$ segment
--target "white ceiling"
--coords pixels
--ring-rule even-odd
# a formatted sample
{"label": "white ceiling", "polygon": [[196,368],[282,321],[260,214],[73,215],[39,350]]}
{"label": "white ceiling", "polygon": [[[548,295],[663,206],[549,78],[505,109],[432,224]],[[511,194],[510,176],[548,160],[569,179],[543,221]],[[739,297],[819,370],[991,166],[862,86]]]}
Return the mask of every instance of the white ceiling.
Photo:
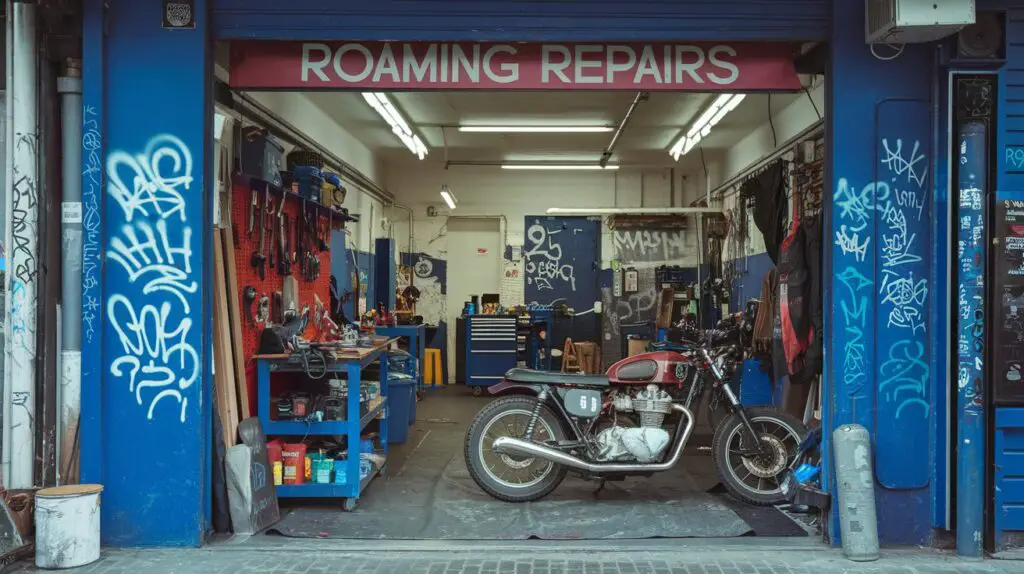
{"label": "white ceiling", "polygon": [[[388,95],[430,149],[427,162],[576,161],[598,161],[614,133],[538,134],[462,133],[454,127],[460,125],[591,125],[618,126],[636,94],[629,92],[563,92],[397,92]],[[697,169],[701,154],[690,152],[676,164],[667,153],[680,134],[716,95],[705,93],[654,93],[640,104],[616,146],[610,163],[659,167],[679,167],[685,170]],[[405,163],[415,158],[357,92],[311,92],[306,95],[353,135],[386,161]],[[768,119],[768,105],[775,115],[803,94],[779,93],[770,95],[749,93],[739,107],[724,118],[703,142],[704,148],[711,152],[729,148]]]}

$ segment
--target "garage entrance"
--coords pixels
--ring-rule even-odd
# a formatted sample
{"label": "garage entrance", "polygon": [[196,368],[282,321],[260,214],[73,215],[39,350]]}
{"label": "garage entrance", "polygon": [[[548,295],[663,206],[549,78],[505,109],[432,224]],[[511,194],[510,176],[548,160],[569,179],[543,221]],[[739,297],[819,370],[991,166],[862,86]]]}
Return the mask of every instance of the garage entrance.
{"label": "garage entrance", "polygon": [[[798,447],[821,420],[821,213],[824,189],[824,77],[795,73],[801,45],[781,43],[672,43],[650,44],[240,41],[222,46],[216,116],[225,126],[216,146],[235,168],[220,188],[221,227],[239,231],[276,201],[337,215],[330,251],[318,250],[320,265],[331,270],[330,288],[317,277],[299,277],[299,301],[334,297],[331,314],[338,324],[367,322],[409,355],[389,352],[387,369],[367,366],[361,376],[389,405],[340,438],[315,405],[332,397],[311,366],[284,381],[267,352],[255,345],[243,359],[271,366],[249,370],[248,387],[262,390],[248,400],[283,468],[296,450],[309,460],[309,475],[298,481],[284,469],[277,492],[284,515],[270,532],[292,537],[442,539],[806,536],[820,533],[819,509],[778,496],[756,502],[731,495],[726,480],[763,493],[781,492],[784,469],[807,463],[808,472],[820,472],[820,456]],[[680,464],[650,476],[611,476],[607,481],[577,471],[542,498],[520,505],[501,498],[504,470],[484,485],[473,458],[477,417],[499,401],[528,412],[534,398],[505,373],[513,367],[591,377],[650,351],[661,351],[676,376],[653,379],[654,389],[691,409],[654,425],[677,445],[690,412],[696,415]],[[749,326],[727,385],[751,413],[779,412],[792,425],[776,439],[781,467],[768,472],[736,454],[733,463],[714,453],[716,433],[734,412],[714,393],[686,403],[694,382],[680,346],[734,320]],[[624,385],[604,396],[608,409],[588,426],[583,443],[615,448],[621,430],[651,428],[632,407],[614,407],[613,400],[637,401],[648,387]],[[254,235],[235,232],[235,272],[259,299],[287,289],[293,275],[273,269],[260,277],[258,263],[272,252]],[[352,453],[353,437],[366,444],[364,486],[342,498],[337,463]],[[808,277],[799,303],[790,298],[778,276],[798,272]],[[527,471],[538,459],[500,455],[506,471]],[[406,410],[394,404],[410,380],[418,400]],[[242,329],[252,337],[276,325],[269,315]],[[629,451],[604,460],[595,450],[595,461],[638,462]],[[806,341],[787,349],[783,331]],[[653,456],[670,460],[666,444]]]}

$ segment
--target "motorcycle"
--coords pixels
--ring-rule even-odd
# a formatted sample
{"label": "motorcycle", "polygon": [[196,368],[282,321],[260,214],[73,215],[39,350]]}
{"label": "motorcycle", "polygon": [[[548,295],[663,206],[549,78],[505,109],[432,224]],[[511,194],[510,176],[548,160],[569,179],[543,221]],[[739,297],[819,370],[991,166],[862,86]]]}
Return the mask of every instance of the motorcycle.
{"label": "motorcycle", "polygon": [[677,467],[696,423],[693,409],[710,390],[708,405],[712,415],[723,401],[729,414],[713,426],[712,457],[722,483],[735,498],[750,504],[764,506],[785,502],[790,494],[782,484],[794,466],[807,430],[798,419],[772,406],[745,407],[728,384],[743,359],[743,339],[751,337],[758,301],[752,299],[744,311],[721,320],[715,329],[699,332],[691,327],[681,329],[681,341],[653,345],[648,352],[617,361],[603,376],[516,369],[509,370],[501,382],[488,388],[491,394],[504,394],[481,409],[467,431],[464,454],[472,479],[490,496],[510,503],[540,500],[556,489],[570,472],[602,483],[632,476],[648,476]]}

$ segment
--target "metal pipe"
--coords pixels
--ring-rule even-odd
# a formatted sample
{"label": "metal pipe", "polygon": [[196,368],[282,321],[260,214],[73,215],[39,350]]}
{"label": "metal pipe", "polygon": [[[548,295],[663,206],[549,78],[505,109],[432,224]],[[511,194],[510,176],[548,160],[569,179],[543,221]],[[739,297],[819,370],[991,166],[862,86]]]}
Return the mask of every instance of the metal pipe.
{"label": "metal pipe", "polygon": [[63,76],[58,78],[57,85],[61,98],[63,196],[61,214],[62,239],[61,262],[61,378],[59,394],[61,407],[60,418],[60,461],[58,483],[77,482],[77,478],[68,475],[74,467],[78,450],[76,446],[81,402],[82,250],[83,220],[81,176],[82,168],[82,83],[80,62],[69,59]]}
{"label": "metal pipe", "polygon": [[5,401],[5,411],[10,408],[10,443],[3,456],[10,453],[9,466],[10,480],[4,485],[9,488],[29,488],[33,486],[37,344],[38,232],[38,175],[39,165],[37,40],[36,35],[36,4],[17,1],[8,4],[8,13],[13,29],[10,45],[12,74],[8,102],[13,109],[11,151],[12,178],[8,187],[10,193],[6,199],[9,217],[5,232],[5,242],[8,248],[8,295],[5,306],[8,320],[5,326],[6,341],[5,398],[10,388],[10,399]]}
{"label": "metal pipe", "polygon": [[603,152],[599,163],[602,167],[606,166],[612,155],[615,147],[624,130],[631,119],[637,107],[640,103],[649,100],[649,92],[637,92],[630,106],[615,131],[610,142]]}
{"label": "metal pipe", "polygon": [[547,209],[546,213],[550,215],[558,214],[563,215],[575,214],[582,215],[679,215],[705,213],[723,213],[724,209],[715,207],[669,207],[631,208],[615,207],[593,208],[569,208],[553,207]]}
{"label": "metal pipe", "polygon": [[[824,131],[824,120],[818,120],[800,132],[784,142],[773,152],[752,163],[714,189],[709,191],[707,199],[709,201],[711,196],[723,191],[738,183],[754,172],[792,151],[795,146],[805,139],[816,136]],[[703,200],[698,199],[691,203],[696,204]]]}
{"label": "metal pipe", "polygon": [[682,436],[678,439],[670,456],[665,462],[649,464],[592,463],[545,445],[509,437],[498,437],[492,445],[492,450],[497,453],[540,458],[591,474],[599,474],[642,472],[661,472],[675,467],[682,455],[694,427],[695,418],[690,410],[680,404],[672,404],[673,409],[685,416],[685,427],[682,419],[677,427],[677,435],[682,428]]}
{"label": "metal pipe", "polygon": [[411,255],[414,251],[414,232],[413,228],[414,224],[414,212],[412,208],[398,203],[391,203],[392,207],[398,209],[408,212],[408,252]]}
{"label": "metal pipe", "polygon": [[670,207],[676,207],[676,179],[675,168],[670,168],[669,172],[669,176],[670,182],[669,191]]}
{"label": "metal pipe", "polygon": [[278,132],[285,131],[292,137],[283,138],[294,144],[319,152],[333,167],[337,167],[341,175],[353,183],[375,199],[386,204],[394,201],[394,196],[353,166],[339,157],[319,143],[309,137],[255,99],[243,93],[232,92],[237,101],[242,104],[242,115],[246,115],[246,107],[251,108],[247,111],[255,111],[261,120],[269,124]]}
{"label": "metal pipe", "polygon": [[[7,485],[11,484],[11,442],[12,396],[8,356],[10,350],[11,330],[8,284],[6,280],[0,291],[4,303],[3,335],[0,339],[0,348],[3,352],[2,358],[3,390],[2,419],[3,431],[0,437],[0,466],[2,466],[3,484]],[[13,17],[5,18],[6,37],[8,47],[5,51],[5,62],[6,72],[4,97],[5,115],[4,163],[4,176],[3,189],[7,190],[7,183],[13,181],[13,147],[6,142],[13,142],[14,127],[13,116],[13,106],[10,89],[13,84],[13,50],[8,48],[13,42]],[[11,238],[9,221],[11,210],[11,194],[4,193],[2,220],[5,245],[10,245]],[[13,0],[5,0],[5,14],[9,15],[13,14]]]}

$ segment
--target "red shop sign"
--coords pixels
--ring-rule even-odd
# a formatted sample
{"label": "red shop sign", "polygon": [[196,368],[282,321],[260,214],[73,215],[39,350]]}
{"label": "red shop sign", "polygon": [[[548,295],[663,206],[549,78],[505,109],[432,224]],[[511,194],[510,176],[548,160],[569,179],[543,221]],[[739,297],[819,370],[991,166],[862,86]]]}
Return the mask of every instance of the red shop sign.
{"label": "red shop sign", "polygon": [[801,86],[792,61],[795,47],[789,44],[772,43],[612,44],[458,43],[233,41],[230,74],[232,87],[250,89],[268,88],[305,90],[331,88],[352,88],[370,90],[421,89],[466,90],[567,90],[726,91],[798,90]]}

